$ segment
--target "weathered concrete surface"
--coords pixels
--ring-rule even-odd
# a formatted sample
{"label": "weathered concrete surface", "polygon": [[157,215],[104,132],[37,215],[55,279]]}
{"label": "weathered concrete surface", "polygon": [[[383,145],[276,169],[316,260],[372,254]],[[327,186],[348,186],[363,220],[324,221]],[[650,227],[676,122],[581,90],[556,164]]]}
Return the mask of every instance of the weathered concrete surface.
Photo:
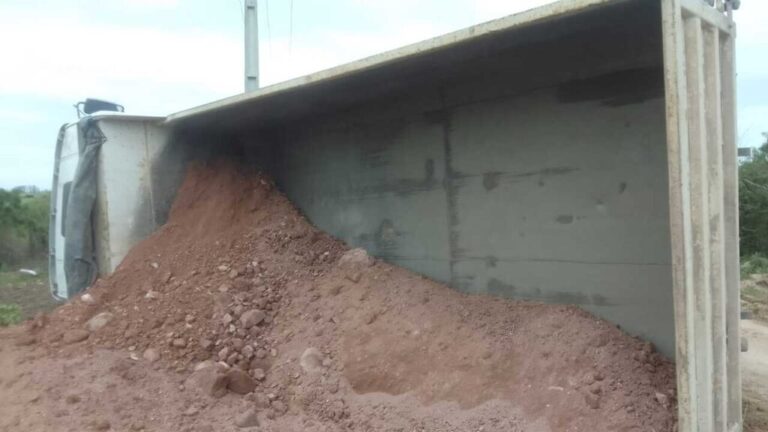
{"label": "weathered concrete surface", "polygon": [[353,245],[365,247],[371,253],[467,291],[550,302],[579,304],[655,342],[668,354],[674,347],[672,315],[663,106],[661,99],[615,107],[596,102],[558,103],[556,89],[550,88],[513,98],[456,108],[437,118],[421,116],[362,124],[334,124],[292,131],[279,159],[283,162],[274,172],[282,188],[316,224]]}

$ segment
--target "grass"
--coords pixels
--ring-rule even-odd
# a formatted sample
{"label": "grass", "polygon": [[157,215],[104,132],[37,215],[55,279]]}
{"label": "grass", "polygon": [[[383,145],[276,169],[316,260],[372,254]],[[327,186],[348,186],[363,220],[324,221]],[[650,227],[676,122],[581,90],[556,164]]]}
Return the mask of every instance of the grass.
{"label": "grass", "polygon": [[14,304],[0,304],[0,326],[6,326],[13,325],[19,323],[21,319],[21,315],[19,306]]}
{"label": "grass", "polygon": [[0,271],[0,325],[6,325],[16,323],[30,318],[39,312],[44,312],[53,309],[57,304],[51,295],[48,286],[48,275],[44,271],[36,276],[25,275],[16,271]]}

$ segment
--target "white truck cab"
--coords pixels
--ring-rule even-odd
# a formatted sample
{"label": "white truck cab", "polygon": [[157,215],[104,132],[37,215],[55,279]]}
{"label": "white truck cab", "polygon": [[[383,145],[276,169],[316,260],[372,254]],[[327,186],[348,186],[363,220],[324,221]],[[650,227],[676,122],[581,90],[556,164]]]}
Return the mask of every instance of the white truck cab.
{"label": "white truck cab", "polygon": [[109,274],[116,268],[131,246],[154,231],[165,220],[171,199],[165,191],[176,188],[152,188],[155,180],[176,181],[173,167],[181,165],[181,160],[163,163],[163,173],[153,173],[153,161],[161,156],[167,142],[167,128],[161,126],[164,118],[131,115],[118,112],[98,111],[82,116],[78,122],[65,124],[61,127],[57,141],[51,201],[49,248],[50,290],[56,299],[65,300],[90,285],[98,274]]}

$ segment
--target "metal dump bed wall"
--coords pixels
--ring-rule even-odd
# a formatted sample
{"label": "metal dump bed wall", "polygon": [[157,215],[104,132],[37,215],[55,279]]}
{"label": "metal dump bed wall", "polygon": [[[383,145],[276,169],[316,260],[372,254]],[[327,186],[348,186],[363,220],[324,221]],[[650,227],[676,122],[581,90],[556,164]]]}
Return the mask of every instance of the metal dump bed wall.
{"label": "metal dump bed wall", "polygon": [[739,350],[738,249],[734,87],[732,22],[721,12],[700,0],[569,0],[474,27],[317,74],[172,115],[166,123],[175,130],[173,144],[210,155],[238,146],[245,159],[271,173],[283,190],[316,225],[379,256],[469,292],[580,305],[651,341],[677,360],[680,431],[732,431],[741,429]]}

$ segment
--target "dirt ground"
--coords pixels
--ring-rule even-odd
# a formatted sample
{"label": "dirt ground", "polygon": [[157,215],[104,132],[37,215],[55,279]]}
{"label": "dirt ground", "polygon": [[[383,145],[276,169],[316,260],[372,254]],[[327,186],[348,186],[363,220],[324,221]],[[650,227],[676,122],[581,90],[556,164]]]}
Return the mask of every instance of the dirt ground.
{"label": "dirt ground", "polygon": [[756,320],[743,320],[742,325],[742,336],[748,340],[748,351],[742,354],[742,377],[745,407],[745,431],[750,432],[763,432],[768,431],[768,323]]}
{"label": "dirt ground", "polygon": [[673,431],[676,425],[674,364],[655,351],[652,345],[625,334],[614,325],[577,308],[466,295],[402,269],[373,259],[362,250],[352,249],[312,227],[266,179],[227,164],[195,167],[189,174],[172,209],[169,223],[134,248],[114,274],[97,282],[86,294],[23,326],[0,331],[0,431],[80,431],[84,430],[183,431],[515,431]]}

